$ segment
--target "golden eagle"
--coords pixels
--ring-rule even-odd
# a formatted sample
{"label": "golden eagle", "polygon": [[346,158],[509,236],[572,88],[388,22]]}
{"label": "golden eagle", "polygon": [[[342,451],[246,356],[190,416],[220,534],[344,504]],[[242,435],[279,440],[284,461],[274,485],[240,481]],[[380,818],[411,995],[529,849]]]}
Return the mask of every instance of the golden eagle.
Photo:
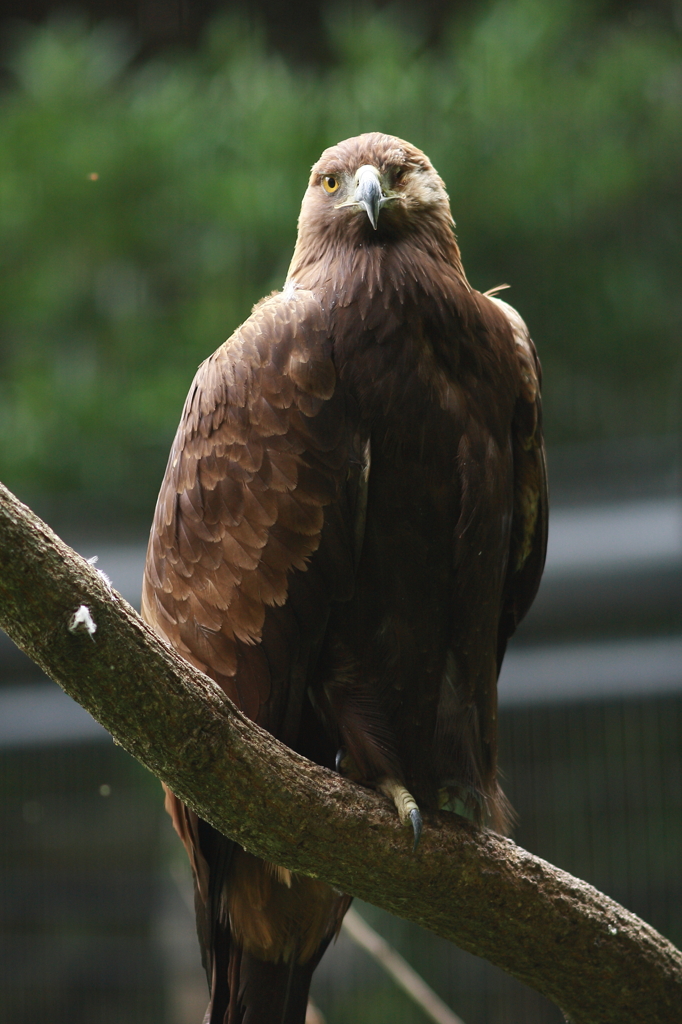
{"label": "golden eagle", "polygon": [[[422,807],[447,809],[504,831],[509,812],[496,778],[497,678],[506,643],[535,597],[545,559],[547,496],[540,404],[540,367],[525,325],[511,306],[472,289],[464,275],[445,186],[426,156],[406,141],[372,132],[327,149],[313,168],[302,205],[296,246],[284,288],[262,300],[229,340],[202,364],[191,386],[163,480],[150,537],[143,591],[143,615],[187,660],[213,678],[245,714],[301,754],[389,796],[418,841]],[[324,884],[257,859],[221,835],[168,792],[167,806],[188,852],[195,876],[198,929],[211,992],[206,1024],[301,1024],[312,973],[351,901]]]}

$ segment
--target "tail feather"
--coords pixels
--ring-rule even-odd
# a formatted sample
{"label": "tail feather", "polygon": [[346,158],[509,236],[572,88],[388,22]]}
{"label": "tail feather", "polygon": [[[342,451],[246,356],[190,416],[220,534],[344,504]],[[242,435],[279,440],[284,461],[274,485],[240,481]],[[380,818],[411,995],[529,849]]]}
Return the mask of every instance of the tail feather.
{"label": "tail feather", "polygon": [[201,843],[201,863],[207,865],[208,883],[201,889],[195,876],[195,897],[198,931],[211,997],[203,1024],[304,1024],[312,975],[331,940],[339,930],[350,900],[317,880],[291,874],[251,855],[218,833],[208,824],[199,820],[196,831]]}
{"label": "tail feather", "polygon": [[169,790],[166,802],[176,828],[189,854],[194,874],[196,925],[211,998],[202,1024],[304,1024],[312,975],[332,938],[337,934],[351,900],[320,881],[295,874],[254,857],[185,807]]}
{"label": "tail feather", "polygon": [[211,1001],[202,1024],[305,1024],[309,990],[313,973],[332,937],[325,939],[315,955],[304,964],[298,964],[293,957],[289,962],[270,962],[261,960],[230,941],[229,931],[222,929],[214,935],[219,947],[213,950],[216,972]]}
{"label": "tail feather", "polygon": [[239,985],[236,1001],[236,1016],[225,1019],[224,1024],[305,1024],[308,995],[313,972],[320,956],[302,965],[282,962],[276,963],[262,961],[242,951],[240,967]]}

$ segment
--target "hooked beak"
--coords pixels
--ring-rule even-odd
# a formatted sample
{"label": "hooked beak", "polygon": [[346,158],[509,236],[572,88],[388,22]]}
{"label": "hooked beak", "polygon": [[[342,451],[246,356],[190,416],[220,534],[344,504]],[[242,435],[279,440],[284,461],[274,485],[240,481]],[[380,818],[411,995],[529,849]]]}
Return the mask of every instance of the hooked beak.
{"label": "hooked beak", "polygon": [[365,165],[358,170],[356,177],[356,187],[353,201],[364,208],[374,229],[376,231],[383,193],[378,172],[372,165]]}
{"label": "hooked beak", "polygon": [[392,199],[398,199],[397,195],[386,195],[383,190],[378,170],[373,165],[364,165],[357,170],[354,197],[338,204],[337,208],[353,206],[364,208],[373,227],[376,231],[380,211],[383,206]]}

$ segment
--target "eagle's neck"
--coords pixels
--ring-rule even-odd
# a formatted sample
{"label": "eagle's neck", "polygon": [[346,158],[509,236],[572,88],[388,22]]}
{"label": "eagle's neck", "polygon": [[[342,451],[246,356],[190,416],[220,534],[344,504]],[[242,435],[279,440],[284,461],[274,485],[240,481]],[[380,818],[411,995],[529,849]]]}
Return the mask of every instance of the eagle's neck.
{"label": "eagle's neck", "polygon": [[424,238],[411,234],[405,238],[382,239],[380,235],[356,239],[354,244],[337,244],[334,250],[318,251],[317,260],[293,260],[288,283],[314,292],[330,319],[330,327],[338,356],[349,358],[367,344],[401,348],[417,339],[434,348],[437,361],[443,360],[453,368],[458,361],[458,339],[476,334],[480,314],[478,293],[473,292],[466,279],[454,235],[449,231],[445,237],[432,236]]}
{"label": "eagle's neck", "polygon": [[333,277],[336,288],[344,288],[358,275],[386,277],[386,271],[392,274],[397,284],[401,279],[407,282],[420,276],[420,265],[454,269],[461,280],[466,281],[454,232],[454,224],[448,207],[436,206],[419,210],[419,214],[402,211],[399,219],[380,220],[378,230],[373,229],[364,214],[323,221],[313,216],[304,203],[299,224],[299,232],[287,278],[295,278],[301,286],[315,290]]}
{"label": "eagle's neck", "polygon": [[298,243],[286,283],[315,292],[328,310],[352,307],[365,328],[369,327],[376,317],[407,316],[415,309],[440,311],[450,317],[454,307],[461,306],[463,315],[470,304],[472,291],[467,281],[454,235],[449,231],[436,234],[411,234],[405,237],[384,237],[363,232],[351,239],[328,239],[318,237],[315,246]]}

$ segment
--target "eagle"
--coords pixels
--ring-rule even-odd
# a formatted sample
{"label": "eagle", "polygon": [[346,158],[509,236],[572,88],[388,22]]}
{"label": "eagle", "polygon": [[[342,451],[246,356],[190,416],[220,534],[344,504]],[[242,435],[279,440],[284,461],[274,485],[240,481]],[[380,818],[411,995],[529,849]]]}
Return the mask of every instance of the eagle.
{"label": "eagle", "polygon": [[[541,426],[540,365],[525,324],[517,312],[493,293],[477,293],[465,278],[445,185],[424,153],[400,139],[374,131],[327,148],[313,167],[301,207],[296,245],[284,287],[260,301],[242,326],[201,365],[190,387],[159,495],[149,542],[143,586],[143,616],[185,659],[212,678],[246,716],[307,758],[387,796],[417,844],[424,808],[447,810],[504,833],[511,813],[497,780],[497,679],[507,642],[534,599],[544,564],[547,524],[547,483]],[[165,804],[188,853],[194,876],[197,926],[211,997],[203,1024],[303,1024],[312,972],[340,926],[351,899],[323,883],[260,860],[208,825],[168,790]]]}

